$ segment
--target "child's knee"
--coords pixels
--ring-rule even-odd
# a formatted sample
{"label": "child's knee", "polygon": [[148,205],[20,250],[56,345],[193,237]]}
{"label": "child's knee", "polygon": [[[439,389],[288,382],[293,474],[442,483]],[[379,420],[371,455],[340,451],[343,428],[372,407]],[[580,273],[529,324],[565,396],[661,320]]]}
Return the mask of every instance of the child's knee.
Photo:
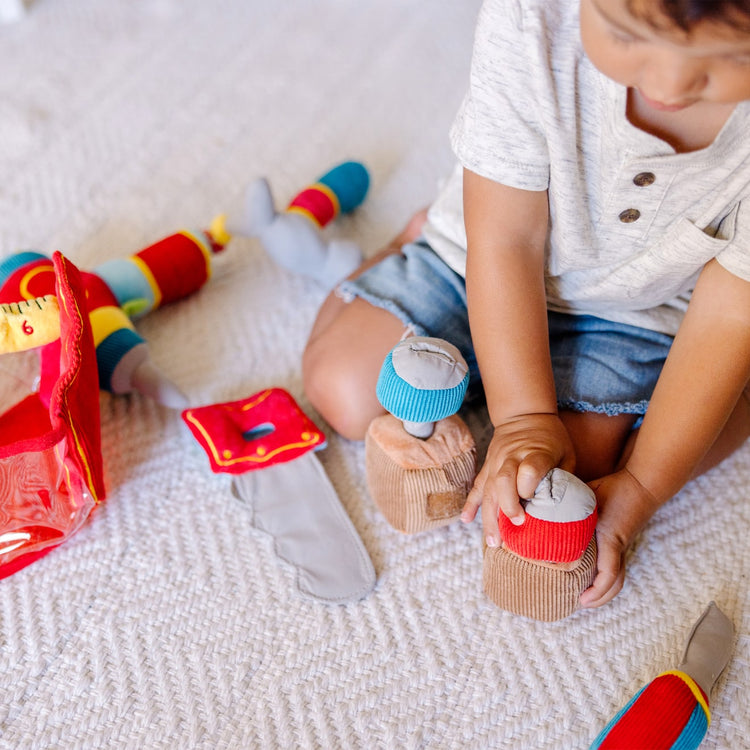
{"label": "child's knee", "polygon": [[357,367],[357,363],[325,346],[325,341],[319,339],[308,344],[303,355],[302,370],[305,393],[312,405],[333,429],[345,438],[353,440],[363,440],[371,420],[380,413],[381,409],[375,397],[374,383]]}

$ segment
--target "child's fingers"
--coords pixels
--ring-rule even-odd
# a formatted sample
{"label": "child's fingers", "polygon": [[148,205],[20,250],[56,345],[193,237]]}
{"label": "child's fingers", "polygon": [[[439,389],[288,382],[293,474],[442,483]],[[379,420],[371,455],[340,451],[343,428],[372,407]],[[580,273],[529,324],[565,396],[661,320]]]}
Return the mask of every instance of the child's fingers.
{"label": "child's fingers", "polygon": [[609,543],[607,539],[601,535],[597,535],[598,549],[597,565],[598,571],[592,585],[581,594],[580,601],[581,606],[585,608],[599,607],[613,599],[621,590],[624,582],[625,570],[623,562],[623,556],[618,546]]}
{"label": "child's fingers", "polygon": [[524,521],[525,515],[520,503],[517,490],[517,481],[518,463],[513,460],[506,460],[499,469],[488,477],[484,485],[483,496],[482,516],[486,539],[489,546],[496,546],[500,543],[499,520],[499,513],[504,513],[515,525],[521,525]]}
{"label": "child's fingers", "polygon": [[533,497],[538,486],[547,473],[556,467],[556,463],[548,453],[541,452],[537,452],[529,455],[522,461],[518,468],[517,479],[517,493],[520,498],[529,499]]}
{"label": "child's fingers", "polygon": [[471,490],[468,494],[460,516],[462,522],[467,523],[471,522],[476,516],[478,510],[482,503],[482,497],[484,482],[482,472],[476,478]]}

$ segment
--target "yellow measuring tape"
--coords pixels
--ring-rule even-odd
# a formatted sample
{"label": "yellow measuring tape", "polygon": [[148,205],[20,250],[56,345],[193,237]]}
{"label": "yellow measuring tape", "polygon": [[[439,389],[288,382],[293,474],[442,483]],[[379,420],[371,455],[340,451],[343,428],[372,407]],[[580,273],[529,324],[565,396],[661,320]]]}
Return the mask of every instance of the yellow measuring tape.
{"label": "yellow measuring tape", "polygon": [[60,324],[58,300],[53,294],[19,302],[0,304],[0,354],[16,352],[31,349],[51,342],[60,337]]}

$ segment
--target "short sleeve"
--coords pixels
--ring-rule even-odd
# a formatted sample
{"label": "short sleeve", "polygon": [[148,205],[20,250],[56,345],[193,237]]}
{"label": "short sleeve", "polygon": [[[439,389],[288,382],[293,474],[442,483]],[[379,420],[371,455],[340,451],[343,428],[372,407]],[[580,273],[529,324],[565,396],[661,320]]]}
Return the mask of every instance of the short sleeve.
{"label": "short sleeve", "polygon": [[486,0],[480,11],[475,36],[469,88],[451,129],[451,144],[456,155],[463,166],[483,176],[513,187],[531,190],[545,190],[549,182],[549,156],[540,117],[540,92],[551,78],[543,69],[549,56],[543,52],[544,37],[525,16],[521,0]]}
{"label": "short sleeve", "polygon": [[733,226],[729,227],[725,226],[726,220],[719,229],[721,233],[731,238],[726,247],[716,257],[719,263],[728,271],[746,281],[750,281],[750,246],[746,238],[750,237],[750,201],[744,200],[738,205],[733,217]]}

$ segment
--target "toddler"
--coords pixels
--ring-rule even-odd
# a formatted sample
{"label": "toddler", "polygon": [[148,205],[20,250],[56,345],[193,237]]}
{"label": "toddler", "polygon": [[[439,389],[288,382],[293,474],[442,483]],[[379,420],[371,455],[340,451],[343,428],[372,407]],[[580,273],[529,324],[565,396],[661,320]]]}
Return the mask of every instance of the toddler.
{"label": "toddler", "polygon": [[398,239],[339,286],[321,308],[304,355],[303,368],[307,396],[329,423],[348,439],[362,439],[370,421],[382,412],[374,388],[384,356],[406,334],[443,337],[458,347],[470,366],[472,388],[482,386],[494,430],[485,461],[463,510],[462,521],[471,522],[480,507],[486,543],[499,545],[499,512],[518,525],[525,521],[519,498],[529,498],[542,477],[555,466],[574,471],[594,488],[599,506],[597,576],[580,600],[583,607],[604,605],[622,589],[625,552],[654,512],[689,480],[729,455],[750,433],[750,0],[486,0],[478,20],[469,89],[450,134],[459,165],[425,216],[419,214]]}

